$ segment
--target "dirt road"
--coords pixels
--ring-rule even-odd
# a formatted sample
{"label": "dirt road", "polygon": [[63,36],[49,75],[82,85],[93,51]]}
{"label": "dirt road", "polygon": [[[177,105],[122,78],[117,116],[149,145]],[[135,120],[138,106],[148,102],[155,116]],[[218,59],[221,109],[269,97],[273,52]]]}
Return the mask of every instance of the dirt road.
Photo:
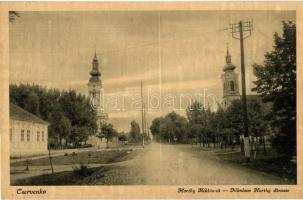
{"label": "dirt road", "polygon": [[[144,150],[135,157],[135,158],[119,164],[120,167],[109,172],[102,180],[96,181],[96,184],[116,184],[157,185],[185,185],[208,184],[290,184],[281,178],[250,169],[240,165],[230,163],[217,159],[208,152],[200,153],[198,155],[188,150],[189,146],[185,147],[183,146],[154,143],[149,144]],[[112,180],[108,183],[103,182],[107,180]]]}

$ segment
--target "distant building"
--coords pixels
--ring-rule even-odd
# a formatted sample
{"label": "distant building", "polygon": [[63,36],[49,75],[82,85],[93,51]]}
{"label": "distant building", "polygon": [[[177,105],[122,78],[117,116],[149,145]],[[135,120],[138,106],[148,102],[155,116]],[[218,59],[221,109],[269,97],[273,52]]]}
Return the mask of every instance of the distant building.
{"label": "distant building", "polygon": [[240,99],[239,86],[238,74],[235,71],[236,66],[232,64],[231,60],[231,56],[229,52],[229,50],[227,47],[226,63],[223,69],[223,73],[224,72],[221,77],[223,85],[223,100],[222,105],[223,109],[225,109],[230,106],[230,105],[233,100]]}
{"label": "distant building", "polygon": [[10,146],[10,156],[18,156],[40,154],[47,153],[48,147],[48,127],[49,123],[32,114],[18,106],[14,104],[10,104],[10,124],[9,128],[10,128],[9,134]]}

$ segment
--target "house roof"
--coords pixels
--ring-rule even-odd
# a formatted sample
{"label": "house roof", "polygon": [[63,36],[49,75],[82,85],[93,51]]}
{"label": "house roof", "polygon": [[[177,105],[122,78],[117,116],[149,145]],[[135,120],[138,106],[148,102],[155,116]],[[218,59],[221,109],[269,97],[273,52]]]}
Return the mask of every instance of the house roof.
{"label": "house roof", "polygon": [[32,122],[37,123],[44,124],[48,125],[49,123],[43,120],[37,116],[27,111],[16,105],[12,103],[10,103],[10,119],[14,119],[16,120]]}

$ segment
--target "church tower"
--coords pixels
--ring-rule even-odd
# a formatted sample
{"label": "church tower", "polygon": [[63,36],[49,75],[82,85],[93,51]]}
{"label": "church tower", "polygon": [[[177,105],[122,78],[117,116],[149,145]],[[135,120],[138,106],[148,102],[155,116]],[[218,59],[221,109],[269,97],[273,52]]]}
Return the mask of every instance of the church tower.
{"label": "church tower", "polygon": [[231,60],[231,56],[229,52],[229,50],[227,47],[226,63],[223,69],[223,73],[224,72],[221,77],[222,78],[223,88],[223,100],[222,105],[223,109],[226,109],[229,105],[230,107],[231,102],[236,99],[240,99],[239,88],[238,74],[234,71],[236,67],[236,66],[232,64]]}
{"label": "church tower", "polygon": [[98,123],[98,130],[101,126],[101,122],[102,124],[107,118],[107,116],[105,112],[104,111],[104,92],[101,78],[101,74],[99,70],[99,62],[97,58],[96,51],[92,61],[92,69],[90,72],[90,78],[88,84],[88,88],[89,96],[91,100],[91,106],[95,109],[97,113]]}

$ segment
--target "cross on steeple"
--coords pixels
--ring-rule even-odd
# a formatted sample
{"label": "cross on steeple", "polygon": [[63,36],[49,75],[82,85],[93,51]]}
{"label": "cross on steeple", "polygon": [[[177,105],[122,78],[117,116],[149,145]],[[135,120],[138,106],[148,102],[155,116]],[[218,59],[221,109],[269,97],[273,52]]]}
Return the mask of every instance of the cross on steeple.
{"label": "cross on steeple", "polygon": [[97,60],[96,49],[96,44],[95,47],[95,51],[94,56],[94,60]]}
{"label": "cross on steeple", "polygon": [[226,63],[231,63],[231,55],[230,55],[228,43],[227,44],[227,52],[226,59]]}

